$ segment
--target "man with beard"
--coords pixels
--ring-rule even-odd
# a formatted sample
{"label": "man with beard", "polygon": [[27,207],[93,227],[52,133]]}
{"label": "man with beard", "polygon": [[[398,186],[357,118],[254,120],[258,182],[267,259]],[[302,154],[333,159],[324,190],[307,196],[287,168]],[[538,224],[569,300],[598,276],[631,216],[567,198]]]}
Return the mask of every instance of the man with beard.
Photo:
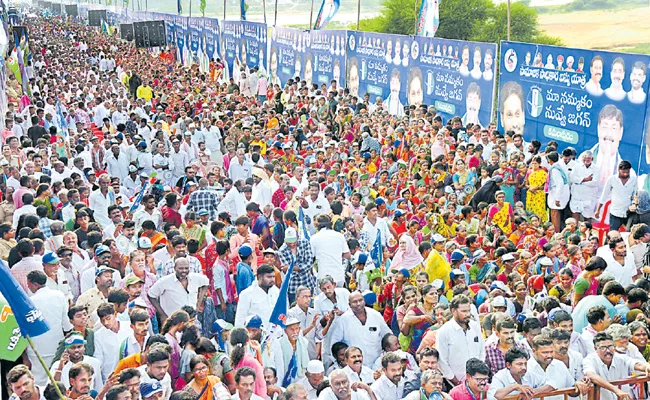
{"label": "man with beard", "polygon": [[554,352],[553,356],[555,360],[562,362],[568,369],[571,376],[576,381],[581,380],[584,376],[582,366],[583,356],[579,353],[569,348],[570,344],[571,334],[560,329],[556,329],[551,332],[551,336],[553,343],[553,348]]}
{"label": "man with beard", "polygon": [[201,262],[195,257],[187,254],[187,242],[186,238],[180,235],[177,235],[171,240],[171,244],[174,250],[174,257],[163,264],[162,271],[165,276],[173,273],[176,265],[176,259],[181,258],[185,258],[188,260],[191,274],[192,273],[202,274],[202,269]]}
{"label": "man with beard", "polygon": [[496,325],[496,333],[497,341],[492,341],[485,346],[486,362],[490,369],[490,376],[503,369],[506,367],[505,358],[507,351],[514,347],[524,350],[523,345],[517,344],[515,340],[516,330],[516,326],[515,321],[511,318],[507,317],[498,321]]}
{"label": "man with beard", "polygon": [[62,355],[60,360],[54,362],[51,368],[51,372],[55,380],[61,382],[65,385],[66,389],[70,389],[71,385],[69,375],[72,367],[81,362],[92,366],[93,370],[92,378],[93,384],[93,389],[98,392],[102,390],[103,382],[101,371],[101,363],[95,358],[90,356],[84,355],[86,345],[86,341],[80,333],[72,331],[64,340],[65,351]]}
{"label": "man with beard", "polygon": [[381,341],[384,336],[391,332],[380,313],[373,309],[366,306],[363,295],[359,292],[355,292],[349,295],[349,305],[350,309],[341,315],[337,323],[333,325],[330,331],[331,336],[330,343],[343,342],[349,345],[358,347],[364,355],[363,364],[370,368],[381,354]]}
{"label": "man with beard", "polygon": [[147,360],[146,364],[139,367],[137,369],[141,377],[140,381],[142,386],[143,383],[157,383],[161,384],[164,390],[164,394],[163,399],[168,400],[172,393],[171,378],[168,372],[170,364],[170,354],[165,346],[161,344],[151,347],[147,354]]}
{"label": "man with beard", "polygon": [[264,332],[262,319],[257,315],[252,315],[247,318],[244,324],[249,334],[250,340],[255,340],[262,345],[262,365],[265,367],[271,367],[275,368],[276,376],[284,378],[285,370],[285,364],[283,360],[283,354],[282,347],[279,340],[269,334],[263,335]]}
{"label": "man with beard", "polygon": [[307,400],[314,400],[318,397],[317,392],[318,388],[323,381],[325,372],[323,364],[320,360],[313,359],[308,362],[304,378],[298,380],[296,383],[304,387],[307,393]]}
{"label": "man with beard", "polygon": [[594,384],[606,390],[600,390],[600,398],[603,400],[630,400],[633,398],[631,389],[627,384],[620,388],[609,383],[609,381],[624,379],[629,377],[636,371],[646,375],[650,374],[650,364],[640,361],[624,354],[620,354],[616,352],[612,336],[603,331],[595,335],[593,340],[595,351],[589,354],[583,361],[583,370],[585,377],[591,380]]}
{"label": "man with beard", "polygon": [[382,367],[382,373],[379,379],[374,382],[371,386],[373,393],[381,399],[384,400],[399,400],[403,398],[404,385],[405,381],[402,375],[402,366],[401,357],[394,352],[390,352],[383,355],[381,363]]}
{"label": "man with beard", "polygon": [[12,368],[7,375],[6,379],[9,386],[13,393],[9,399],[12,400],[36,400],[43,399],[44,388],[36,385],[34,377],[27,366],[21,364]]}
{"label": "man with beard", "polygon": [[592,96],[601,96],[603,92],[600,82],[602,77],[603,67],[603,60],[601,56],[596,56],[591,60],[590,67],[590,72],[591,76],[590,79],[585,86],[585,90]]}
{"label": "man with beard", "polygon": [[597,200],[599,193],[600,172],[593,163],[593,152],[587,150],[581,156],[581,161],[576,164],[570,174],[569,179],[571,183],[570,192],[571,190],[571,196],[569,205],[574,219],[579,220],[580,215],[587,220],[593,218],[597,204]]}
{"label": "man with beard", "polygon": [[[436,347],[439,353],[440,368],[445,378],[451,380],[455,386],[466,374],[465,365],[468,359],[473,358],[477,358],[485,361],[486,355],[483,336],[479,324],[472,319],[471,307],[472,303],[471,299],[463,294],[453,297],[450,303],[450,308],[453,318],[447,322],[438,330]],[[508,359],[506,353],[506,365]]]}
{"label": "man with beard", "polygon": [[560,361],[553,358],[554,351],[552,338],[545,335],[539,335],[533,341],[533,346],[534,350],[533,355],[528,361],[527,366],[528,370],[528,374],[535,375],[544,381],[545,385],[538,389],[537,393],[542,393],[554,390],[569,388],[575,386],[575,392],[570,396],[586,395],[589,388],[588,383],[581,380],[577,382],[571,375],[567,367]]}
{"label": "man with beard", "polygon": [[341,370],[335,370],[330,375],[330,386],[322,391],[318,398],[320,400],[377,400],[377,398],[370,387],[370,386],[362,382],[353,382],[351,385],[348,376]]}
{"label": "man with beard", "polygon": [[632,199],[637,187],[637,177],[633,170],[630,162],[626,160],[622,160],[618,165],[618,173],[615,175],[604,173],[601,166],[601,184],[603,181],[603,174],[606,174],[603,190],[601,194],[594,218],[599,220],[602,206],[609,200],[611,200],[610,209],[610,231],[617,231],[621,225],[626,225],[628,212],[629,208],[632,204]]}
{"label": "man with beard", "polygon": [[85,400],[89,400],[93,398],[98,394],[95,391],[90,389],[93,375],[94,373],[93,367],[89,364],[82,362],[76,364],[70,368],[69,375],[70,389],[68,390],[67,397],[74,400],[78,399]]}
{"label": "man with beard", "polygon": [[120,360],[133,354],[138,354],[145,348],[145,344],[149,336],[150,318],[148,312],[142,309],[135,308],[129,312],[130,326],[134,334],[128,336],[121,344],[120,349]]}
{"label": "man with beard", "polygon": [[615,101],[619,101],[624,99],[627,94],[623,88],[622,84],[625,77],[625,66],[624,61],[622,57],[616,57],[612,63],[611,69],[610,73],[611,81],[610,87],[604,90],[604,92],[608,98]]}
{"label": "man with beard", "polygon": [[104,245],[100,245],[96,247],[94,261],[80,274],[80,284],[81,294],[77,300],[77,305],[83,305],[87,307],[90,314],[92,314],[100,303],[107,300],[108,294],[108,290],[113,284],[113,273],[117,271],[110,268],[111,256],[111,251],[109,247]]}
{"label": "man with beard", "polygon": [[641,104],[645,102],[646,98],[646,94],[643,90],[643,85],[646,79],[646,65],[642,62],[638,61],[633,64],[632,71],[630,75],[631,90],[628,92],[627,96],[629,101],[634,104]]}
{"label": "man with beard", "polygon": [[[279,295],[279,290],[275,283],[275,269],[271,266],[267,264],[262,264],[257,269],[257,285],[253,284],[242,291],[239,295],[239,301],[236,312],[235,321],[235,326],[242,326],[249,316],[258,315],[261,319],[263,325],[267,326],[272,312]],[[280,372],[278,368],[278,376],[283,376]]]}
{"label": "man with beard", "polygon": [[235,180],[230,189],[226,193],[223,199],[218,203],[217,212],[226,212],[232,216],[239,216],[245,214],[246,201],[243,192],[243,188],[244,184],[242,180]]}

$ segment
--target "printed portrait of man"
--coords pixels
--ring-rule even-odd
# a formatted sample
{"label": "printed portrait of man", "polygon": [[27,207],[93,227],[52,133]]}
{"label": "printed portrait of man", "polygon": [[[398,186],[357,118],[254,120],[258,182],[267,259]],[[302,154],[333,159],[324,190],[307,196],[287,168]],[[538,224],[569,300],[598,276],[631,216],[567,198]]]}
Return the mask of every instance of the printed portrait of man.
{"label": "printed portrait of man", "polygon": [[594,96],[599,96],[603,94],[603,90],[601,87],[600,80],[601,82],[603,71],[603,60],[601,56],[596,56],[591,60],[590,67],[590,79],[585,86],[586,91],[590,94]]}
{"label": "printed portrait of man", "polygon": [[348,59],[347,76],[347,85],[349,89],[351,96],[358,96],[359,87],[360,83],[360,77],[359,70],[358,61],[355,57],[351,57]]}
{"label": "printed portrait of man", "polygon": [[627,94],[623,88],[623,81],[625,77],[625,65],[624,61],[622,57],[616,57],[612,63],[610,72],[611,82],[610,87],[604,90],[605,95],[610,99],[614,101],[619,101],[624,99],[627,95]]}
{"label": "printed portrait of man", "polygon": [[421,70],[416,67],[411,69],[410,68],[408,79],[408,90],[407,94],[408,100],[409,105],[414,105],[418,106],[423,103],[423,78]]}
{"label": "printed portrait of man", "polygon": [[630,76],[631,89],[627,96],[629,101],[634,104],[643,104],[646,99],[646,94],[643,90],[643,86],[646,80],[646,64],[640,61],[638,61],[633,64],[632,70]]}
{"label": "printed portrait of man", "polygon": [[618,163],[622,160],[619,151],[619,146],[624,132],[623,113],[614,105],[608,104],[599,112],[597,129],[598,137],[598,142],[591,150],[594,155],[594,160],[600,172],[600,182],[603,186],[606,180],[617,171]]}
{"label": "printed portrait of man", "polygon": [[523,135],[525,123],[525,111],[524,94],[521,86],[516,81],[511,81],[504,84],[501,89],[499,101],[500,101],[499,108],[502,126],[506,132],[511,130],[515,132],[515,134],[521,134]]}
{"label": "printed portrait of man", "polygon": [[481,103],[481,95],[480,88],[478,84],[472,81],[468,87],[466,93],[465,99],[466,107],[466,113],[463,115],[462,120],[463,125],[465,126],[469,123],[477,124],[483,127],[479,120],[479,114]]}

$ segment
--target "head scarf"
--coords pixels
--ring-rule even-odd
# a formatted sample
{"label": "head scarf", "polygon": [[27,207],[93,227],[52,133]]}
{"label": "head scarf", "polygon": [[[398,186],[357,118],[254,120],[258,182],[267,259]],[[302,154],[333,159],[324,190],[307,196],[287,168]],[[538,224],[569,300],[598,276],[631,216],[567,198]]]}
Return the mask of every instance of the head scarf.
{"label": "head scarf", "polygon": [[411,269],[424,260],[419,252],[412,238],[408,234],[403,234],[400,238],[400,240],[404,239],[406,242],[406,251],[398,250],[393,258],[391,265],[391,269],[403,269],[401,268]]}

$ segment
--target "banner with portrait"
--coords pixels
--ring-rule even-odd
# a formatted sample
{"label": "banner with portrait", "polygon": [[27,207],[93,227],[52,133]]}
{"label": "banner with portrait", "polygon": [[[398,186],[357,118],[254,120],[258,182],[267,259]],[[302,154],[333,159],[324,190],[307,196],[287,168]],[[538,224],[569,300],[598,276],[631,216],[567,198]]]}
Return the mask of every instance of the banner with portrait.
{"label": "banner with portrait", "polygon": [[234,64],[238,66],[245,65],[249,68],[259,67],[266,72],[267,48],[267,24],[245,21],[223,21],[222,26],[222,37],[221,35],[224,56],[229,71],[233,71]]}
{"label": "banner with portrait", "polygon": [[278,85],[282,88],[290,78],[302,77],[303,61],[306,50],[306,43],[308,39],[309,33],[301,30],[281,27],[271,27],[271,45],[269,59],[269,83]]}
{"label": "banner with portrait", "polygon": [[203,27],[203,37],[205,45],[205,54],[207,58],[208,62],[215,59],[220,56],[218,51],[220,31],[219,20],[214,18],[204,18]]}
{"label": "banner with portrait", "polygon": [[188,59],[188,48],[189,44],[187,42],[188,27],[187,26],[187,18],[180,16],[176,16],[174,26],[175,24],[175,32],[177,57],[176,58],[181,65],[187,65]]}
{"label": "banner with portrait", "polygon": [[615,173],[620,160],[627,159],[642,174],[647,168],[647,159],[641,150],[645,129],[648,90],[647,69],[650,62],[650,56],[593,50],[588,50],[510,42],[501,42],[500,83],[498,110],[499,130],[523,133],[525,141],[538,140],[543,144],[553,140],[558,142],[560,147],[573,146],[579,154],[590,149],[594,155],[594,162],[600,170],[600,180],[603,185],[607,178]]}
{"label": "banner with portrait", "polygon": [[198,63],[202,56],[201,54],[202,50],[201,45],[202,47],[203,23],[203,18],[196,17],[198,18],[188,18],[188,38],[189,42],[188,45],[192,61],[192,63]]}
{"label": "banner with portrait", "polygon": [[329,88],[332,80],[336,80],[339,87],[345,87],[346,77],[346,53],[347,31],[341,30],[312,30],[307,37],[307,50],[304,59],[303,65],[304,65],[302,78],[306,80],[308,84],[315,83],[320,87],[323,83]]}
{"label": "banner with portrait", "polygon": [[[415,44],[411,45],[410,57],[418,61],[408,70],[407,91],[408,105],[426,104],[435,106],[444,121],[455,116],[461,116],[464,127],[470,122],[486,128],[492,120],[495,91],[494,62],[497,49],[496,44],[423,37],[416,37]],[[401,54],[404,55],[408,48],[403,46]]]}
{"label": "banner with portrait", "polygon": [[408,36],[372,33],[366,32],[348,31],[347,40],[347,85],[352,95],[362,98],[365,93],[369,94],[371,103],[388,110],[392,115],[404,116],[404,107],[407,103],[407,95],[406,86],[408,69],[414,67],[414,61],[411,55],[411,48],[418,43]]}

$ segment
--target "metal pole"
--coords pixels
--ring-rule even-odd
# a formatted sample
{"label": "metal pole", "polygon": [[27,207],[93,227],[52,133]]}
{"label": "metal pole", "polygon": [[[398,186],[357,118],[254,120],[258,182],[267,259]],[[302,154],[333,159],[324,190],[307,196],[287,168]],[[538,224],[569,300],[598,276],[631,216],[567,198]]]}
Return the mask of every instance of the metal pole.
{"label": "metal pole", "polygon": [[507,40],[510,41],[511,22],[510,19],[511,19],[510,14],[511,8],[510,10],[511,3],[510,5],[510,0],[508,0],[507,3]]}
{"label": "metal pole", "polygon": [[189,0],[189,16],[191,19],[192,13],[192,0]]}
{"label": "metal pole", "polygon": [[264,0],[262,1],[263,5],[263,9],[264,23],[265,24],[267,23],[266,10],[266,0]]}
{"label": "metal pole", "polygon": [[360,27],[360,18],[361,4],[361,0],[358,0],[357,20],[356,30],[359,31]]}
{"label": "metal pole", "polygon": [[226,1],[228,0],[224,0],[224,12],[223,16],[224,14],[223,18],[225,21],[226,17]]}
{"label": "metal pole", "polygon": [[310,18],[309,29],[313,29],[313,24],[312,26],[313,21],[312,20],[313,16],[314,0],[311,0]]}
{"label": "metal pole", "polygon": [[277,24],[277,16],[278,4],[278,0],[275,0],[274,19],[274,26],[278,25]]}

